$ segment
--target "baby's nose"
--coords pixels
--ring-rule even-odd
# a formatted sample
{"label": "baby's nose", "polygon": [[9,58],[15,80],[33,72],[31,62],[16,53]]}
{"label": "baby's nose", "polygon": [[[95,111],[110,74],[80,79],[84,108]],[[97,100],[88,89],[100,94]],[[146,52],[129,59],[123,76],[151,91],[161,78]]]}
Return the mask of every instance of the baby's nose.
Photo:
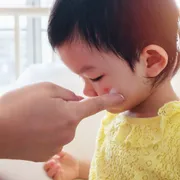
{"label": "baby's nose", "polygon": [[97,94],[94,89],[90,88],[86,88],[86,86],[83,91],[84,95],[89,97],[93,97],[97,96]]}

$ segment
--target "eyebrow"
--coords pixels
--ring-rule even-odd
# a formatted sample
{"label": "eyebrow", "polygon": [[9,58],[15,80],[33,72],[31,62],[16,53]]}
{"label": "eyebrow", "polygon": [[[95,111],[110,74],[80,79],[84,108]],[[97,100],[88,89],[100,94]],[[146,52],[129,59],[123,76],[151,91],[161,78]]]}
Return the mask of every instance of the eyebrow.
{"label": "eyebrow", "polygon": [[95,67],[88,65],[89,66],[85,66],[81,68],[78,72],[78,74],[83,74],[85,72],[95,69]]}

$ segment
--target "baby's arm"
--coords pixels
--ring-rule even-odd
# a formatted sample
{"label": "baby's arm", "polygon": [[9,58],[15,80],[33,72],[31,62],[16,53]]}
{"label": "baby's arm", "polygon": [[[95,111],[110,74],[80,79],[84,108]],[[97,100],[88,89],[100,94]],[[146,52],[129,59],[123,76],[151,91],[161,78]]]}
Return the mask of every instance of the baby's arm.
{"label": "baby's arm", "polygon": [[90,161],[79,161],[79,177],[77,178],[82,179],[88,179],[89,175],[90,165]]}

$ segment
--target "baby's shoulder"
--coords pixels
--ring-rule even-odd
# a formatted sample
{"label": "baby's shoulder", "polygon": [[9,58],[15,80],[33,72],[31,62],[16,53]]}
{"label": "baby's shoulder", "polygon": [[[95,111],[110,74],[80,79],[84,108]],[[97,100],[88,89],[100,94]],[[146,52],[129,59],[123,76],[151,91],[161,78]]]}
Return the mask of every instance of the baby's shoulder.
{"label": "baby's shoulder", "polygon": [[163,106],[159,111],[158,113],[165,122],[169,124],[179,124],[180,122],[180,101],[175,101],[168,103]]}
{"label": "baby's shoulder", "polygon": [[159,114],[161,117],[162,118],[161,123],[161,127],[164,131],[165,134],[173,135],[175,139],[176,138],[180,138],[180,101],[174,101],[176,102],[171,102],[166,104],[160,109]]}
{"label": "baby's shoulder", "polygon": [[165,118],[171,118],[180,114],[180,101],[173,101],[171,102],[170,102],[166,104],[161,108],[160,109],[158,113],[159,115]]}
{"label": "baby's shoulder", "polygon": [[102,120],[102,126],[109,126],[118,115],[119,114],[113,114],[109,112],[106,112],[105,115]]}

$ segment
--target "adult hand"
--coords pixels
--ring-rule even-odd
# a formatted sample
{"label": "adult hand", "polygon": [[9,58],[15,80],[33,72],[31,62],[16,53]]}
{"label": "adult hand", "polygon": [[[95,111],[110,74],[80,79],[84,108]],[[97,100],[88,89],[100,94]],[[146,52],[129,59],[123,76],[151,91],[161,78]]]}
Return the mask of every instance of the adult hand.
{"label": "adult hand", "polygon": [[43,161],[49,159],[54,154],[60,151],[63,146],[73,140],[77,126],[82,119],[117,104],[121,104],[123,100],[120,95],[106,95],[87,99],[80,101],[81,99],[72,92],[68,90],[51,83],[41,83],[22,88],[8,93],[0,98],[0,158],[4,158],[19,159],[37,161]]}

